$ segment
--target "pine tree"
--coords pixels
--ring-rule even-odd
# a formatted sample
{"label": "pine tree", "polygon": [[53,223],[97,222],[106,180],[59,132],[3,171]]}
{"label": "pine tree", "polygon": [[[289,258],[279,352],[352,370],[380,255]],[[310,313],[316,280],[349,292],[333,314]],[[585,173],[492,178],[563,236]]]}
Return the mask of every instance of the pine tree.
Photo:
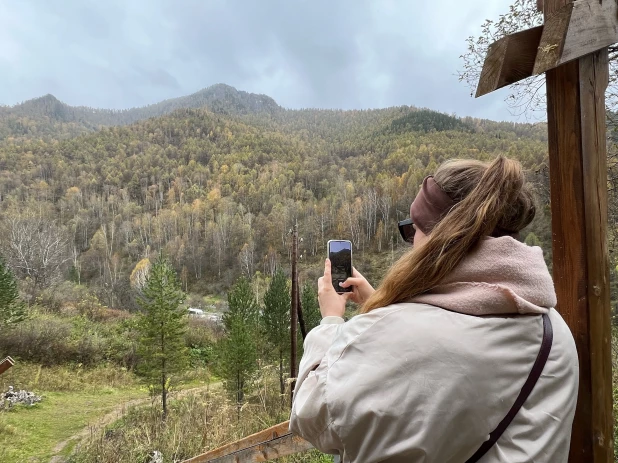
{"label": "pine tree", "polygon": [[244,277],[240,277],[228,293],[228,311],[223,314],[223,323],[228,331],[231,327],[231,320],[236,317],[243,319],[251,328],[257,330],[258,326],[259,312],[259,307],[257,303],[249,280]]}
{"label": "pine tree", "polygon": [[306,328],[307,332],[319,325],[322,317],[320,312],[317,295],[317,292],[314,284],[306,283],[302,286],[301,301]]}
{"label": "pine tree", "polygon": [[227,330],[227,335],[221,342],[219,352],[219,372],[224,379],[226,387],[230,392],[235,394],[238,404],[243,404],[249,378],[257,369],[257,348],[255,336],[255,332],[241,317],[235,316],[229,319],[229,327]]}
{"label": "pine tree", "polygon": [[16,279],[11,271],[0,255],[0,328],[20,322],[26,318],[26,310],[24,304],[20,299]]}
{"label": "pine tree", "polygon": [[264,307],[262,319],[266,335],[271,344],[275,347],[278,353],[280,386],[281,394],[285,394],[285,382],[283,368],[284,355],[289,352],[290,340],[290,309],[291,305],[288,281],[286,277],[281,270],[277,270],[264,296]]}
{"label": "pine tree", "polygon": [[247,387],[247,381],[251,374],[257,370],[258,342],[259,331],[258,326],[259,309],[252,291],[250,282],[242,276],[228,292],[228,302],[229,308],[222,318],[226,331],[226,337],[220,342],[218,363],[219,373],[225,380],[226,388],[235,394],[239,404],[243,403]]}
{"label": "pine tree", "polygon": [[182,370],[188,362],[188,354],[184,341],[184,337],[186,330],[186,315],[180,306],[185,298],[175,271],[170,263],[161,254],[152,266],[141,295],[137,300],[143,312],[138,325],[141,336],[139,345],[140,361],[139,371],[145,377],[153,382],[155,390],[161,393],[164,420],[167,415],[167,396],[170,386],[170,379],[172,374]]}

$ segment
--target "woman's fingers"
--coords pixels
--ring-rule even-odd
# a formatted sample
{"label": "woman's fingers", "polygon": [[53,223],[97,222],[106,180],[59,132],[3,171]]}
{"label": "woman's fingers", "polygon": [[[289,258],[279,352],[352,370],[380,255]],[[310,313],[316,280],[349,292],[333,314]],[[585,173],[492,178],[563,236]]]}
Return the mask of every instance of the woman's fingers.
{"label": "woman's fingers", "polygon": [[318,295],[322,294],[330,289],[334,290],[331,281],[331,264],[329,259],[326,259],[325,264],[324,272],[324,276],[320,277],[318,280]]}
{"label": "woman's fingers", "polygon": [[325,261],[324,275],[324,279],[328,280],[327,281],[331,279],[331,263],[329,259],[327,258]]}
{"label": "woman's fingers", "polygon": [[363,282],[364,280],[365,282],[364,278],[360,277],[349,277],[351,278],[347,278],[344,282],[340,283],[341,288],[347,288],[350,286],[357,286]]}

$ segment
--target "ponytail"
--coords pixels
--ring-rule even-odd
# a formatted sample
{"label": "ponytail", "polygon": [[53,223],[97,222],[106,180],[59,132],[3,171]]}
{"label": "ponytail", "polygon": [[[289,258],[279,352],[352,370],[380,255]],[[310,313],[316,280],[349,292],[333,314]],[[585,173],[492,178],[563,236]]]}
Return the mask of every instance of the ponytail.
{"label": "ponytail", "polygon": [[435,227],[423,245],[411,248],[391,267],[380,286],[361,308],[361,314],[392,304],[406,301],[433,288],[461,262],[465,256],[484,236],[488,236],[497,228],[517,233],[532,221],[535,211],[533,196],[525,178],[521,165],[517,162],[500,156],[489,165],[476,161],[450,161],[439,167],[433,178],[453,200],[458,201],[448,213]]}

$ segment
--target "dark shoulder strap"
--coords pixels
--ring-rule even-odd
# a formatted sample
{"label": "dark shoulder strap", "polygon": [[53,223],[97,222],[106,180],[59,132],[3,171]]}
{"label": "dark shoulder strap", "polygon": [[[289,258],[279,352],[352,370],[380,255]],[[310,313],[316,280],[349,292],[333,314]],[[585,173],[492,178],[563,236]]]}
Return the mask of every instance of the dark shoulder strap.
{"label": "dark shoulder strap", "polygon": [[509,425],[525,402],[538,380],[543,370],[548,358],[553,342],[553,329],[548,314],[543,314],[543,337],[539,353],[529,375],[512,407],[504,418],[490,435],[489,439],[483,443],[473,456],[466,461],[466,463],[474,463],[480,460],[486,453],[498,440]]}

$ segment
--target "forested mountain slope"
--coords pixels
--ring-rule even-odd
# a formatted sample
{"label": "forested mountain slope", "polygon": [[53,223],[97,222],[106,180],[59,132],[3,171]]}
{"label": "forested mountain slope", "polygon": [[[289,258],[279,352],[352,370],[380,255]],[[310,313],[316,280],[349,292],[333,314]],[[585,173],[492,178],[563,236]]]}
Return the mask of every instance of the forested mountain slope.
{"label": "forested mountain slope", "polygon": [[[457,117],[409,107],[362,111],[284,110],[271,103],[266,111],[245,104],[245,110],[216,112],[205,109],[178,109],[171,114],[123,126],[103,128],[94,133],[66,139],[38,137],[6,138],[0,145],[0,209],[5,236],[27,235],[36,231],[57,236],[58,255],[65,259],[58,272],[96,287],[110,306],[130,306],[129,276],[139,261],[162,249],[173,259],[186,287],[208,292],[224,291],[239,274],[253,275],[256,270],[268,274],[289,262],[289,229],[298,220],[304,259],[320,263],[328,238],[345,238],[353,240],[356,258],[390,263],[400,242],[395,222],[407,217],[410,203],[424,177],[446,159],[464,156],[488,160],[501,153],[519,159],[533,174],[543,166],[546,153],[545,126],[502,123]],[[19,276],[32,278],[33,291],[61,277],[33,276],[50,270],[42,267],[23,271]],[[547,219],[542,212],[532,229],[541,240],[549,239]],[[3,251],[15,265],[20,258],[3,239]],[[220,108],[235,103],[221,99]],[[35,249],[29,262],[37,262]]]}
{"label": "forested mountain slope", "polygon": [[199,108],[207,108],[214,112],[225,114],[272,114],[281,110],[274,100],[268,96],[248,93],[223,84],[217,84],[187,96],[167,100],[148,106],[123,110],[98,109],[86,107],[71,107],[49,94],[11,107],[0,107],[0,140],[11,137],[18,139],[31,137],[66,138],[93,131],[105,126],[127,125],[138,121],[169,114],[178,109]]}

